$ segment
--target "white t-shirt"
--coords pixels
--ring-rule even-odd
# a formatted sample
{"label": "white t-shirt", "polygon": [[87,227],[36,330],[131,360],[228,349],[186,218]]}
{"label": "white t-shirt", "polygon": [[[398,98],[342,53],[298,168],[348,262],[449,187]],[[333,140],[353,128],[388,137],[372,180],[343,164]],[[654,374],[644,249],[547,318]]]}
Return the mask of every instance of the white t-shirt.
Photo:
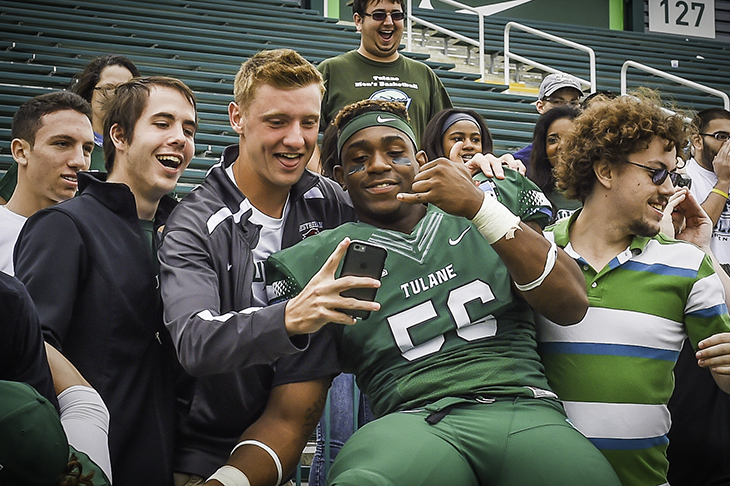
{"label": "white t-shirt", "polygon": [[6,205],[0,205],[0,270],[10,275],[14,275],[13,258],[14,247],[20,232],[27,218],[11,211],[4,206]]}
{"label": "white t-shirt", "polygon": [[[255,306],[264,306],[268,305],[268,298],[266,290],[265,263],[268,257],[281,249],[281,243],[283,236],[283,224],[289,209],[289,198],[287,197],[281,218],[273,218],[261,212],[247,201],[252,211],[249,221],[257,225],[261,226],[258,243],[252,250],[252,255],[255,267],[254,277],[252,285],[253,302]],[[236,181],[233,171],[233,163],[226,168],[226,172],[235,185]]]}
{"label": "white t-shirt", "polygon": [[[721,214],[717,224],[714,228],[711,243],[711,249],[721,264],[730,264],[730,201],[726,201],[725,206]],[[704,202],[717,182],[718,179],[715,173],[702,167],[694,158],[687,160],[686,168],[687,174],[692,178],[691,192],[700,203]]]}

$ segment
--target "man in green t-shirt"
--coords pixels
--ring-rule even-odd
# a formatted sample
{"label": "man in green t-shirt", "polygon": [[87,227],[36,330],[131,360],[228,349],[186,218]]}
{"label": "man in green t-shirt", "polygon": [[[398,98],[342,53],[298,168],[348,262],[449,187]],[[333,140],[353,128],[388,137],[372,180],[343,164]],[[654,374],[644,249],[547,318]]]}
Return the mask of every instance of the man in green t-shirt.
{"label": "man in green t-shirt", "polygon": [[450,99],[441,81],[429,67],[423,63],[401,55],[398,50],[402,38],[405,21],[405,0],[354,0],[353,5],[353,20],[361,37],[361,43],[357,49],[324,61],[318,67],[324,77],[326,89],[322,104],[321,123],[324,128],[333,120],[340,109],[349,104],[364,99],[369,99],[401,102],[407,107],[418,145],[429,119],[441,110],[452,106]]}
{"label": "man in green t-shirt", "polygon": [[[359,220],[309,238],[295,246],[269,257],[267,275],[272,299],[308,300],[318,298],[307,291],[299,293],[314,274],[325,275],[319,268],[328,269],[332,287],[346,289],[352,277],[335,278],[337,264],[351,238],[386,247],[388,254],[377,298],[381,308],[354,325],[333,328],[343,369],[354,373],[379,418],[360,429],[348,441],[336,459],[327,483],[335,485],[424,485],[428,484],[491,485],[525,485],[539,477],[541,485],[619,484],[611,468],[594,447],[569,424],[555,395],[549,388],[537,355],[532,306],[566,325],[581,319],[587,306],[578,269],[563,252],[552,246],[535,229],[546,223],[548,202],[530,181],[508,169],[504,180],[484,180],[477,186],[458,157],[427,162],[425,153],[416,151],[415,137],[402,104],[365,100],[346,107],[337,117],[338,141],[332,172],[350,195]],[[343,302],[332,302],[333,310]],[[458,155],[459,143],[451,153]]]}

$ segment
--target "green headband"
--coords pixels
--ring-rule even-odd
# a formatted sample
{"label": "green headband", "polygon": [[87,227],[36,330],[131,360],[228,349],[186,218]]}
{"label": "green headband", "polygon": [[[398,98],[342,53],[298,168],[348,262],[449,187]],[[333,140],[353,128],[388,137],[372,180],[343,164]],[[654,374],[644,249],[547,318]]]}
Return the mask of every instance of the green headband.
{"label": "green headband", "polygon": [[390,112],[384,111],[371,111],[358,115],[351,120],[339,131],[337,144],[338,152],[338,157],[341,157],[341,152],[343,147],[347,140],[357,132],[363,129],[375,126],[387,126],[398,130],[406,134],[413,144],[415,149],[417,146],[413,130],[407,121],[399,116]]}

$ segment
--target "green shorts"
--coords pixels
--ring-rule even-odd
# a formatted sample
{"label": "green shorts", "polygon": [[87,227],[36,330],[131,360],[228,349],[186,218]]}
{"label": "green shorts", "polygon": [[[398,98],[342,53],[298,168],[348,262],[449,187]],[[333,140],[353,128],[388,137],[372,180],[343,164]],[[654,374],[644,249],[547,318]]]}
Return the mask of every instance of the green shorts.
{"label": "green shorts", "polygon": [[620,486],[620,482],[604,456],[579,432],[569,423],[559,402],[551,399],[511,398],[482,404],[472,400],[459,402],[437,423],[431,425],[424,419],[450,399],[444,399],[425,410],[391,413],[364,426],[349,439],[336,458],[328,478],[328,485],[380,486],[456,485],[523,486],[537,484],[544,486]]}

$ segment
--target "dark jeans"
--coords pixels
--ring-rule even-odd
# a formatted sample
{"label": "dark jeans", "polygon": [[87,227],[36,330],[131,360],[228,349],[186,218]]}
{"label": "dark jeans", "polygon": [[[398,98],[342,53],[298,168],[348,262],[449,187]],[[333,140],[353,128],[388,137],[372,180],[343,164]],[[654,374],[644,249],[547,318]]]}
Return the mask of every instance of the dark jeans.
{"label": "dark jeans", "polygon": [[[316,450],[312,462],[309,479],[309,486],[324,486],[326,482],[326,477],[332,463],[347,439],[353,434],[357,426],[361,426],[374,419],[364,395],[358,392],[358,400],[359,408],[356,425],[354,412],[355,394],[356,388],[353,375],[344,373],[339,375],[334,379],[329,392],[329,422],[324,415],[316,427]],[[329,425],[330,446],[329,451],[329,464],[326,464],[326,438],[328,421]]]}

